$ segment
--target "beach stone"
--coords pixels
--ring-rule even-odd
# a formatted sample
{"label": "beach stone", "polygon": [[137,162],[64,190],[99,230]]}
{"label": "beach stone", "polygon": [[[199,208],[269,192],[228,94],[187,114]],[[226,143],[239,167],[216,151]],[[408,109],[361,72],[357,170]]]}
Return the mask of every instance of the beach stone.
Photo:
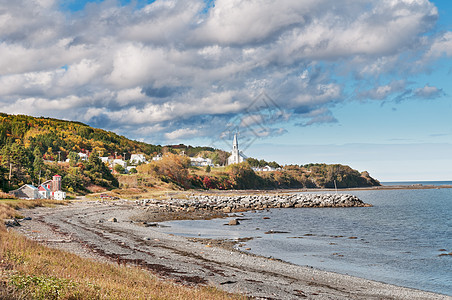
{"label": "beach stone", "polygon": [[230,220],[228,224],[228,225],[233,226],[241,224],[240,223],[238,220],[234,219],[232,220]]}
{"label": "beach stone", "polygon": [[224,213],[230,213],[232,211],[231,208],[232,207],[224,207],[223,210]]}

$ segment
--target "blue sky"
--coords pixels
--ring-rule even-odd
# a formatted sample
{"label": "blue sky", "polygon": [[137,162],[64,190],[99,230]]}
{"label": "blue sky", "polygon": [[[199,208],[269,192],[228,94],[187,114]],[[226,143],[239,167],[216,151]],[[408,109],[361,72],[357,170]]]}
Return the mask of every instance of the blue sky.
{"label": "blue sky", "polygon": [[381,0],[349,1],[346,6],[334,0],[304,1],[225,0],[87,1],[63,0],[12,1],[0,0],[0,112],[60,118],[79,121],[136,139],[156,144],[212,145],[228,150],[231,133],[238,132],[245,155],[286,164],[303,164],[312,162],[343,163],[370,174],[381,181],[424,180],[452,180],[452,10],[452,1],[404,0]]}

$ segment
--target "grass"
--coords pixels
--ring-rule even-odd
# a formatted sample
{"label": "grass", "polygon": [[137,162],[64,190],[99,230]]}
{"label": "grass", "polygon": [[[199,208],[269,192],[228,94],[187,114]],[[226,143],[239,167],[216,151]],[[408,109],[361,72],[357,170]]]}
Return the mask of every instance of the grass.
{"label": "grass", "polygon": [[[99,262],[83,258],[71,253],[47,247],[30,240],[11,230],[6,230],[4,226],[0,230],[0,299],[245,299],[245,297],[226,293],[213,287],[203,286],[195,288],[178,285],[170,281],[164,281],[149,272],[138,267]],[[52,205],[56,203],[24,200],[0,200],[0,218],[18,217],[18,208],[48,205]]]}
{"label": "grass", "polygon": [[[16,218],[23,218],[20,214],[20,209],[26,209],[38,207],[48,207],[58,205],[67,204],[69,201],[63,201],[44,199],[29,200],[7,199],[0,199],[0,221],[5,219]],[[0,229],[3,225],[3,222],[0,222]]]}

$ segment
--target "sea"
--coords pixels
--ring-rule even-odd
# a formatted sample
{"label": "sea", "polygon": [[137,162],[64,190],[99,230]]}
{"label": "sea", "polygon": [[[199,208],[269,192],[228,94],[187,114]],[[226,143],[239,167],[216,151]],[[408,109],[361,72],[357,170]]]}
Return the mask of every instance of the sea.
{"label": "sea", "polygon": [[[274,209],[242,213],[239,226],[225,226],[229,219],[174,221],[164,223],[167,227],[162,227],[156,230],[183,236],[222,239],[253,238],[238,249],[255,254],[279,259],[295,264],[359,277],[391,284],[444,294],[452,296],[452,254],[452,228],[452,188],[432,188],[434,189],[370,190],[347,191],[374,207],[346,208],[308,208]],[[452,181],[446,182],[421,182],[383,183],[387,185],[452,185]]]}

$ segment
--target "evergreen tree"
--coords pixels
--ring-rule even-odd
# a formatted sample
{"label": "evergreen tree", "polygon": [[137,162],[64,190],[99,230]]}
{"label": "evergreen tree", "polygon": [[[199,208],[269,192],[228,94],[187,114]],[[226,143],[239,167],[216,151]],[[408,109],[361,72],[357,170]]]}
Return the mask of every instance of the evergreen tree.
{"label": "evergreen tree", "polygon": [[93,152],[89,157],[88,161],[85,164],[85,173],[94,183],[104,187],[118,187],[119,185],[118,181],[112,174],[106,165],[102,162],[97,153]]}
{"label": "evergreen tree", "polygon": [[45,168],[44,161],[41,153],[38,147],[36,147],[33,153],[34,158],[33,167],[33,171],[34,177],[38,182],[40,181],[40,177],[44,174]]}
{"label": "evergreen tree", "polygon": [[70,165],[73,167],[76,166],[76,165],[79,161],[79,157],[77,153],[73,151],[71,151],[68,156]]}

